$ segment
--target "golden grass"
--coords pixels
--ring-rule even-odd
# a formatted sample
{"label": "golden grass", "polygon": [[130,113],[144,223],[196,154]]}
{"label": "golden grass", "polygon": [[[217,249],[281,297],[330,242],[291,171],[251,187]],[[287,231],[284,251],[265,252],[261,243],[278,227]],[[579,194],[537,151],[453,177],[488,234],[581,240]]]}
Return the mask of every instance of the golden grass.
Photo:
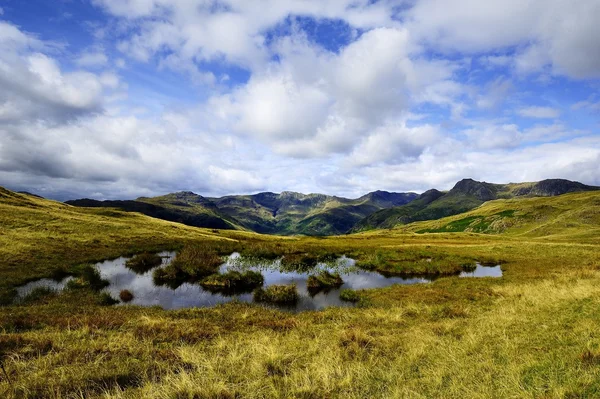
{"label": "golden grass", "polygon": [[[137,251],[178,248],[187,243],[226,241],[253,253],[345,253],[367,257],[381,250],[403,265],[419,264],[421,257],[497,261],[503,265],[503,279],[442,278],[429,284],[360,291],[361,306],[294,314],[238,303],[209,308],[172,311],[130,306],[100,307],[98,294],[87,288],[33,298],[28,304],[0,307],[0,357],[11,382],[0,371],[0,397],[13,398],[376,398],[591,398],[600,396],[600,249],[595,222],[574,222],[578,227],[563,226],[563,212],[588,213],[573,197],[573,206],[540,223],[548,234],[539,237],[539,229],[525,227],[522,232],[503,235],[402,233],[397,230],[323,239],[267,237],[245,232],[222,232],[218,234],[130,214],[108,215],[40,201],[38,208],[9,203],[0,206],[1,229],[0,244],[2,287],[9,288],[28,279],[46,275],[56,268]],[[214,244],[224,251],[230,247]]]}

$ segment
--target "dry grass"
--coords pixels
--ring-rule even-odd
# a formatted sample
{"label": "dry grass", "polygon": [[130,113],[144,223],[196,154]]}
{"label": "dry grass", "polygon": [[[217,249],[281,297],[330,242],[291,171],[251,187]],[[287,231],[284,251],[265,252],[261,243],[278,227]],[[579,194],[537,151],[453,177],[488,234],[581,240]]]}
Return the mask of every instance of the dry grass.
{"label": "dry grass", "polygon": [[[593,227],[563,234],[555,223],[550,236],[494,236],[464,233],[418,235],[394,231],[325,239],[265,237],[243,232],[220,232],[218,242],[211,233],[133,215],[108,216],[40,202],[35,206],[14,205],[18,198],[0,208],[3,289],[8,290],[22,282],[58,271],[78,270],[77,265],[133,251],[159,250],[197,243],[211,246],[219,256],[233,248],[249,254],[349,254],[359,259],[381,253],[405,268],[420,268],[423,255],[449,265],[466,259],[502,263],[503,279],[466,279],[448,276],[429,284],[360,291],[362,306],[293,314],[235,302],[213,308],[172,311],[131,306],[104,306],[99,293],[87,286],[34,298],[29,303],[0,307],[0,358],[11,382],[0,371],[0,397],[13,398],[355,398],[504,398],[600,397],[600,250]],[[588,237],[582,241],[565,237]]]}

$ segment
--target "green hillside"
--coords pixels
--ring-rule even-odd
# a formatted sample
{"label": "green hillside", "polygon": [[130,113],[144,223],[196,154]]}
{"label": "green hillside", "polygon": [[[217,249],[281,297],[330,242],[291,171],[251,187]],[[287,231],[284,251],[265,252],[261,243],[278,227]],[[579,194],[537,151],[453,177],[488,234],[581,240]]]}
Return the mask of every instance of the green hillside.
{"label": "green hillside", "polygon": [[503,199],[490,201],[471,211],[457,215],[433,221],[419,222],[400,227],[401,231],[421,233],[466,232],[493,234],[502,234],[506,236],[539,237],[562,239],[566,238],[579,240],[588,239],[600,240],[600,191],[592,191],[591,192],[573,193],[552,197]]}
{"label": "green hillside", "polygon": [[350,199],[320,194],[304,194],[292,192],[283,192],[279,194],[267,192],[250,195],[235,195],[216,198],[207,198],[191,192],[179,192],[157,197],[144,197],[129,201],[98,201],[87,199],[67,201],[71,205],[83,207],[109,207],[131,212],[138,212],[154,217],[198,227],[245,230],[266,234],[295,235],[312,235],[317,236],[343,234],[348,232],[358,221],[381,209],[406,204],[418,196],[413,193],[393,193],[382,191],[376,191],[356,199]]}
{"label": "green hillside", "polygon": [[108,208],[80,208],[30,195],[16,193],[0,187],[0,254],[2,261],[0,267],[0,303],[10,287],[41,277],[48,277],[62,273],[71,267],[84,262],[109,258],[149,250],[180,247],[184,241],[202,239],[221,239],[220,235],[205,229],[200,229],[145,216],[137,213],[130,213]]}
{"label": "green hillside", "polygon": [[414,201],[406,205],[387,209],[376,212],[357,223],[351,231],[356,232],[385,228],[392,228],[398,225],[407,224],[418,221],[434,220],[449,216],[460,214],[476,208],[490,200],[526,197],[548,197],[575,192],[595,191],[600,188],[560,179],[553,179],[530,183],[520,183],[498,184],[483,182],[478,182],[471,179],[462,179],[448,192],[443,194],[436,190],[431,190],[424,193]]}

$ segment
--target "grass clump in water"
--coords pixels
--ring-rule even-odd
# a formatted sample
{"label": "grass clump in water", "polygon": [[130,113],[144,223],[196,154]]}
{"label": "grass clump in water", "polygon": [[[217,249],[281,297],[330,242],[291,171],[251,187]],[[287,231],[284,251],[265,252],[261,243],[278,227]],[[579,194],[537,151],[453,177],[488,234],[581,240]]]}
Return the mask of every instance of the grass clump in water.
{"label": "grass clump in water", "polygon": [[300,272],[312,270],[317,264],[319,260],[317,256],[313,254],[307,253],[302,253],[298,254],[288,254],[284,255],[281,261],[281,269],[288,271],[296,271]]}
{"label": "grass clump in water", "polygon": [[22,298],[22,303],[30,303],[37,302],[43,299],[51,296],[56,295],[56,290],[48,287],[39,287],[34,289]]}
{"label": "grass clump in water", "polygon": [[335,288],[340,287],[344,282],[338,273],[333,274],[327,271],[322,271],[318,274],[309,276],[307,280],[307,288],[312,289],[318,289]]}
{"label": "grass clump in water", "polygon": [[95,291],[98,291],[106,287],[110,284],[107,280],[102,279],[99,271],[92,265],[82,265],[76,268],[75,269],[74,273],[77,277],[69,281],[66,286],[69,289],[76,289],[89,288]]}
{"label": "grass clump in water", "polygon": [[339,296],[341,300],[355,303],[360,301],[360,295],[355,291],[351,289],[342,289]]}
{"label": "grass clump in water", "polygon": [[265,288],[259,288],[254,291],[254,300],[257,302],[262,302],[282,304],[293,304],[297,302],[299,297],[295,283],[291,285],[272,285]]}
{"label": "grass clump in water", "polygon": [[134,298],[134,296],[132,292],[126,289],[120,292],[119,297],[121,300],[121,301],[126,303],[132,301]]}
{"label": "grass clump in water", "polygon": [[216,249],[206,245],[197,245],[184,247],[177,255],[173,261],[168,266],[155,270],[153,276],[155,284],[160,285],[166,285],[175,288],[187,281],[195,281],[216,273],[219,267],[223,262],[222,258],[218,253]]}
{"label": "grass clump in water", "polygon": [[214,274],[204,279],[200,284],[206,289],[217,292],[233,290],[231,291],[250,291],[254,288],[262,286],[264,279],[260,272],[253,271],[249,271],[242,273],[238,271],[230,271],[223,274]]}
{"label": "grass clump in water", "polygon": [[156,254],[146,252],[141,254],[136,255],[127,261],[125,265],[127,267],[136,273],[141,274],[145,273],[151,269],[155,267],[160,266],[162,262],[162,258]]}
{"label": "grass clump in water", "polygon": [[478,266],[474,263],[466,263],[462,265],[461,266],[461,267],[464,272],[468,272],[471,273],[475,271],[477,267]]}

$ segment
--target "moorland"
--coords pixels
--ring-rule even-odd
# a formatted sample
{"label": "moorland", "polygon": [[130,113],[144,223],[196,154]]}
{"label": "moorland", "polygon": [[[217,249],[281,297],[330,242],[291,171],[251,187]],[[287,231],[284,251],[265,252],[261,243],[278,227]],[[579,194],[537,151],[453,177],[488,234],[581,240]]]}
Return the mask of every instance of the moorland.
{"label": "moorland", "polygon": [[[279,397],[318,398],[413,397],[417,398],[576,397],[600,397],[600,191],[589,189],[545,192],[539,184],[504,187],[466,183],[430,202],[422,195],[412,215],[429,208],[436,218],[361,224],[354,234],[322,236],[260,234],[230,218],[226,227],[202,228],[153,217],[119,207],[78,207],[0,188],[0,396],[11,398],[262,398]],[[106,259],[145,254],[138,267],[153,263],[151,255],[167,249],[179,253],[162,278],[204,283],[232,251],[254,259],[279,259],[290,268],[309,269],[322,262],[344,255],[355,259],[358,267],[387,275],[438,275],[437,279],[427,284],[399,285],[346,293],[356,304],[348,307],[330,307],[317,311],[292,312],[256,303],[230,302],[211,307],[170,310],[126,304],[108,294],[93,264]],[[59,279],[72,275],[74,281],[60,292],[41,288],[19,298],[16,288],[41,278]],[[476,262],[502,266],[502,278],[459,278],[458,273]],[[444,197],[454,206],[477,197],[467,208],[444,215],[427,206]],[[388,209],[405,216],[405,208],[420,198],[415,196],[410,202],[375,209],[365,218]]]}

